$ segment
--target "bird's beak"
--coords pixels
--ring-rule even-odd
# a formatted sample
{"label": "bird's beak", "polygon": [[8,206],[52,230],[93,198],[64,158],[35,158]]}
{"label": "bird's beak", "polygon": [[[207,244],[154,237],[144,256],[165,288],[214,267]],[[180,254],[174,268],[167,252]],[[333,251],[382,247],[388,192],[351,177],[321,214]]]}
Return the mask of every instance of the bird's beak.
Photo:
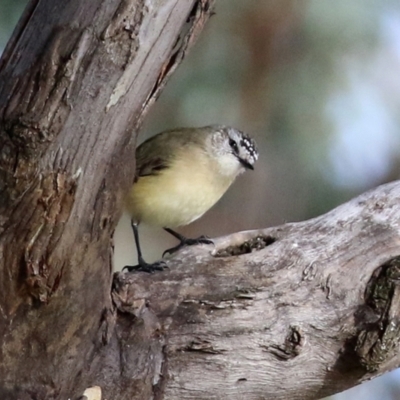
{"label": "bird's beak", "polygon": [[244,166],[244,168],[252,170],[254,170],[254,166],[245,160],[241,159],[243,158],[238,158],[240,163]]}

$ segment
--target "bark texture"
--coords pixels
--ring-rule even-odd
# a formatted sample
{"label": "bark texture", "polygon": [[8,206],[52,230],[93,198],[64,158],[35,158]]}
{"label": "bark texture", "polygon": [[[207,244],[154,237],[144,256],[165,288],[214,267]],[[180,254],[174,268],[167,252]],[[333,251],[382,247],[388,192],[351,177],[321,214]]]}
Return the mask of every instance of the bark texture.
{"label": "bark texture", "polygon": [[[59,399],[74,398],[93,382],[88,370],[99,349],[103,346],[112,327],[108,323],[113,312],[110,292],[112,277],[112,234],[122,208],[122,196],[133,181],[136,132],[142,119],[164,85],[167,78],[177,66],[211,14],[212,0],[65,0],[31,0],[0,61],[0,395],[0,399]],[[113,395],[113,388],[123,385],[117,380],[101,386],[109,399],[132,398],[132,387],[118,397]]]}
{"label": "bark texture", "polygon": [[[318,399],[344,390],[399,366],[400,314],[400,181],[377,188],[320,217],[308,221],[255,231],[243,232],[215,240],[215,247],[207,245],[184,249],[168,261],[169,270],[154,275],[117,273],[114,280],[113,297],[117,309],[115,330],[109,345],[117,356],[110,360],[110,349],[104,349],[105,355],[101,362],[108,366],[109,380],[122,374],[133,384],[140,386],[144,379],[154,388],[155,398],[172,400],[201,399],[207,400]],[[135,399],[152,399],[151,393],[136,394]]]}

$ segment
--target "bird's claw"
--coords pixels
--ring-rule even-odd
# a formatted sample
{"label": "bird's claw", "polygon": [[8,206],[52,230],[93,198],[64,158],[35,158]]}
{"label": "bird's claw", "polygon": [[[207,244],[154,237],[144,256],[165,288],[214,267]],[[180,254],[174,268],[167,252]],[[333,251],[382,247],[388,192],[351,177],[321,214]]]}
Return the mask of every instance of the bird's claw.
{"label": "bird's claw", "polygon": [[157,271],[162,271],[168,268],[167,264],[163,261],[159,261],[152,264],[145,263],[141,263],[137,265],[133,266],[125,266],[122,270],[122,271],[127,270],[129,273],[138,272],[154,273]]}
{"label": "bird's claw", "polygon": [[194,239],[189,238],[185,238],[176,246],[166,250],[163,252],[162,257],[163,257],[167,254],[172,254],[184,247],[187,246],[197,245],[202,244],[211,244],[215,243],[208,237],[203,235],[199,237]]}

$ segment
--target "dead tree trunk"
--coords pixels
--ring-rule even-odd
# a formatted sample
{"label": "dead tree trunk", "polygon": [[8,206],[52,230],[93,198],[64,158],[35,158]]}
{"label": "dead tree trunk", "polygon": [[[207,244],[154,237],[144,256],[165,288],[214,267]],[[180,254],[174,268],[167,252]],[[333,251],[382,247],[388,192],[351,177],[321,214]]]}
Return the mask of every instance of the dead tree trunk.
{"label": "dead tree trunk", "polygon": [[[112,332],[109,322],[112,314],[111,289],[111,236],[120,215],[122,195],[133,181],[135,133],[144,115],[210,15],[214,0],[98,0],[31,0],[4,53],[0,65],[0,321],[0,399],[61,399],[74,398],[92,383],[93,360]],[[102,386],[108,399],[131,399],[138,389],[125,385],[121,378]],[[125,391],[116,395],[123,386]]]}

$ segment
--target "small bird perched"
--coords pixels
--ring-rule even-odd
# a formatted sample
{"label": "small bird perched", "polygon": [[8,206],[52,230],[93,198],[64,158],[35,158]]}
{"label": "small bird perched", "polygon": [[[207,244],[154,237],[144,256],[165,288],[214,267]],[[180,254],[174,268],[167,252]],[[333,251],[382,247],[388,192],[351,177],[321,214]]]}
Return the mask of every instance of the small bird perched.
{"label": "small bird perched", "polygon": [[199,218],[218,201],[230,186],[238,175],[248,169],[254,170],[253,166],[258,157],[258,153],[255,142],[246,134],[229,126],[212,125],[200,128],[184,128],[167,131],[157,134],[140,145],[136,151],[136,172],[135,181],[127,200],[127,209],[130,214],[138,255],[138,265],[124,267],[130,271],[141,271],[152,272],[163,269],[166,265],[162,260],[151,265],[144,261],[140,248],[138,226],[142,222],[147,224],[161,227],[180,240],[180,244],[164,253],[171,253],[186,245],[213,242],[204,236],[196,239],[189,239],[170,229],[188,224]]}

